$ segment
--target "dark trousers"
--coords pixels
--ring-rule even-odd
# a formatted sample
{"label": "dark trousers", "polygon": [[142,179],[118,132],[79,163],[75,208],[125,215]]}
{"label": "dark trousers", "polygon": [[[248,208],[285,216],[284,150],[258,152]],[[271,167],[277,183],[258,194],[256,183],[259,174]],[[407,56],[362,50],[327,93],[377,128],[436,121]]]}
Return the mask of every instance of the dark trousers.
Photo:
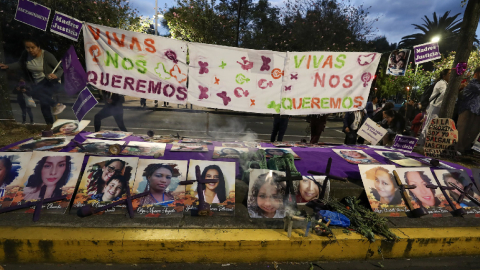
{"label": "dark trousers", "polygon": [[146,106],[146,99],[142,98],[140,100],[140,105],[142,106]]}
{"label": "dark trousers", "polygon": [[19,95],[17,95],[17,101],[22,111],[22,122],[26,122],[26,115],[28,112],[29,119],[30,117],[30,122],[34,122],[33,117],[32,111],[30,107],[26,106],[26,103],[23,94]]}
{"label": "dark trousers", "polygon": [[458,141],[455,146],[456,150],[462,152],[460,153],[464,153],[471,149],[472,145],[475,141],[476,138],[480,132],[480,115],[474,114],[470,110],[466,110],[459,115],[458,120],[457,128],[458,132]]}
{"label": "dark trousers", "polygon": [[127,130],[124,124],[123,117],[123,108],[122,104],[113,106],[109,104],[106,104],[94,117],[94,122],[95,132],[96,132],[100,131],[101,127],[101,120],[110,116],[113,116],[115,120],[117,125],[121,131],[123,131],[127,132]]}
{"label": "dark trousers", "polygon": [[[280,141],[284,140],[283,139],[283,137],[287,129],[289,120],[290,119],[286,118],[275,117],[274,120],[273,128],[271,136],[271,142],[275,142],[275,140]],[[278,138],[277,136],[278,133]]]}
{"label": "dark trousers", "polygon": [[40,104],[41,111],[45,120],[46,124],[54,124],[54,118],[50,108],[55,106],[57,103],[52,97],[55,92],[57,85],[45,79],[33,86],[31,92],[33,98],[39,100]]}
{"label": "dark trousers", "polygon": [[352,132],[347,132],[345,133],[346,135],[344,142],[344,144],[349,145],[355,145],[357,141],[357,131],[350,131]]}
{"label": "dark trousers", "polygon": [[310,118],[311,134],[311,138],[310,142],[311,144],[315,144],[319,142],[320,137],[325,128],[326,123],[327,119],[327,115],[324,115],[320,116],[313,116]]}

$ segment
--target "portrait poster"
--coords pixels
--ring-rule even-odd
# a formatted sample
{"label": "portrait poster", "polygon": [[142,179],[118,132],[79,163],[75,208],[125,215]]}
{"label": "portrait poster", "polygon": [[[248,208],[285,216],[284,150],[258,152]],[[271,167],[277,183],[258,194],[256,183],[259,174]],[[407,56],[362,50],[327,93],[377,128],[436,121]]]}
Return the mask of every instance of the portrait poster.
{"label": "portrait poster", "polygon": [[244,112],[267,113],[275,113],[275,109],[270,106],[272,101],[279,103],[281,99],[282,77],[285,64],[286,53],[263,50],[255,50],[198,43],[189,43],[189,82],[188,87],[189,93],[188,102],[195,105],[204,107],[225,109]]}
{"label": "portrait poster", "polygon": [[[439,161],[439,166],[438,164],[437,168],[446,169],[456,169],[456,168],[445,163],[441,161]],[[432,158],[422,157],[424,158],[419,158],[419,160],[427,164],[431,164]]]}
{"label": "portrait poster", "polygon": [[141,137],[147,142],[160,143],[170,144],[174,143],[178,143],[180,140],[180,139],[169,136],[154,136],[151,138],[147,136],[148,137],[143,136],[145,137]]}
{"label": "portrait poster", "polygon": [[141,98],[184,104],[187,102],[187,90],[186,86],[188,70],[186,62],[187,56],[187,43],[181,40],[103,26],[89,23],[85,23],[83,29],[85,53],[85,60],[89,83],[101,89],[109,92]]}
{"label": "portrait poster", "polygon": [[294,147],[295,145],[295,143],[293,142],[273,142],[272,145],[274,145],[276,147]]}
{"label": "portrait poster", "polygon": [[261,144],[257,142],[249,142],[245,141],[244,143],[245,147],[250,148],[261,148]]}
{"label": "portrait poster", "polygon": [[330,190],[330,181],[324,182],[326,176],[313,176],[309,175],[307,176],[303,176],[302,180],[294,182],[294,188],[296,191],[296,200],[297,204],[302,205],[308,203],[308,202],[319,198],[324,188],[325,188],[324,199],[328,199]]}
{"label": "portrait poster", "polygon": [[268,218],[281,219],[285,217],[285,206],[283,202],[283,198],[286,193],[286,186],[285,182],[276,182],[277,178],[285,176],[285,172],[263,169],[250,169],[250,176],[248,196],[247,207],[250,218]]}
{"label": "portrait poster", "polygon": [[[73,205],[71,209],[71,213],[76,213],[77,210],[88,204],[95,208],[99,208],[119,200],[126,199],[126,188],[132,189],[134,182],[139,157],[107,157],[91,156],[89,158],[79,185]],[[120,214],[125,213],[126,204],[121,204],[103,212],[108,213]]]}
{"label": "portrait poster", "polygon": [[133,134],[132,132],[116,131],[112,131],[105,130],[93,133],[92,133],[86,136],[88,138],[106,139],[117,140],[122,140],[129,136]]}
{"label": "portrait poster", "polygon": [[421,206],[425,207],[430,215],[427,216],[432,217],[438,217],[451,216],[450,212],[453,210],[450,206],[445,196],[439,188],[428,188],[427,185],[438,186],[429,168],[424,168],[415,167],[411,168],[396,168],[395,170],[398,174],[403,185],[414,185],[417,187],[406,191],[414,209],[420,208]]}
{"label": "portrait poster", "polygon": [[[45,188],[44,199],[54,198],[66,195],[66,199],[48,203],[42,205],[42,212],[64,214],[69,205],[75,190],[82,168],[84,157],[84,153],[52,152],[44,152],[34,151],[28,164],[27,169],[22,179],[18,184],[19,188],[10,206],[22,205],[30,201],[37,201],[41,199],[41,191]],[[29,209],[23,209],[19,211],[27,213],[32,213],[35,208],[34,206]]]}
{"label": "portrait poster", "polygon": [[188,143],[174,143],[171,148],[170,151],[173,152],[209,152],[208,147],[206,144]]}
{"label": "portrait poster", "polygon": [[70,139],[65,137],[56,137],[52,138],[44,137],[38,140],[32,139],[8,149],[6,151],[24,152],[31,151],[58,151],[62,148],[66,146],[70,143]]}
{"label": "portrait poster", "polygon": [[[451,199],[456,202],[467,211],[467,216],[480,217],[480,192],[475,184],[465,171],[461,170],[434,170],[438,180],[443,185],[450,187],[452,186],[460,188],[460,191],[456,188],[453,190],[445,190]],[[471,188],[467,196],[464,192],[465,188],[471,184]],[[465,195],[460,202],[459,199],[463,193]]]}
{"label": "portrait poster", "polygon": [[123,146],[126,143],[123,141],[112,141],[96,139],[86,139],[81,145],[81,147],[77,146],[68,152],[76,153],[75,152],[88,154],[89,155],[111,155],[109,149],[110,146],[116,144]]}
{"label": "portrait poster", "polygon": [[271,148],[263,147],[259,149],[264,149],[266,154],[267,159],[268,158],[272,158],[274,156],[278,156],[282,157],[286,154],[292,154],[295,160],[296,159],[300,159],[300,158],[292,149],[288,148]]}
{"label": "portrait poster", "polygon": [[381,164],[381,163],[367,154],[363,151],[361,150],[341,149],[332,149],[333,151],[341,157],[348,162],[352,164]]}
{"label": "portrait poster", "polygon": [[412,158],[406,157],[403,153],[390,151],[374,151],[378,154],[401,166],[406,167],[415,167],[428,166],[428,164],[425,164],[419,161]]}
{"label": "portrait poster", "polygon": [[406,216],[406,213],[410,211],[404,201],[394,176],[393,171],[396,169],[396,165],[370,165],[360,164],[359,169],[363,184],[368,200],[373,211],[383,217],[399,217]]}
{"label": "portrait poster", "polygon": [[63,119],[58,119],[53,125],[52,130],[54,135],[57,136],[74,136],[81,132],[90,122],[90,120],[82,120],[82,121]]}
{"label": "portrait poster", "polygon": [[393,50],[389,57],[388,64],[386,72],[387,75],[400,76],[404,76],[407,67],[409,62],[408,62],[410,55],[411,50],[405,49],[404,49]]}
{"label": "portrait poster", "polygon": [[0,152],[0,209],[3,208],[9,207],[18,191],[23,180],[23,177],[27,169],[30,159],[32,155],[32,152],[15,153],[9,152]]}
{"label": "portrait poster", "polygon": [[214,148],[213,157],[214,159],[219,158],[230,158],[239,159],[241,154],[249,152],[249,149],[247,148],[240,148],[222,147],[218,147],[218,146]]}
{"label": "portrait poster", "polygon": [[166,145],[165,143],[156,143],[146,142],[130,141],[124,149],[122,150],[121,154],[125,155],[146,156],[156,156],[154,155],[164,156]]}
{"label": "portrait poster", "polygon": [[188,161],[184,160],[180,161],[172,160],[140,159],[138,165],[133,190],[133,194],[138,194],[148,192],[146,196],[136,199],[132,203],[136,216],[154,218],[182,217],[184,209],[185,189],[185,185],[179,185],[179,182],[187,180],[187,173]]}
{"label": "portrait poster", "polygon": [[188,143],[205,144],[212,144],[212,141],[203,139],[189,138],[182,138],[181,143]]}
{"label": "portrait poster", "polygon": [[[188,180],[197,180],[196,173],[196,166],[200,166],[201,177],[205,179],[218,179],[218,183],[212,183],[202,184],[202,188],[205,200],[210,205],[210,209],[214,215],[229,216],[235,216],[235,186],[236,164],[235,162],[226,162],[203,160],[190,160],[188,172]],[[193,215],[197,215],[198,211],[198,182],[195,181],[193,184],[186,186],[185,197],[185,212],[189,212]]]}
{"label": "portrait poster", "polygon": [[226,142],[222,143],[223,148],[224,147],[237,148],[241,148],[245,147],[243,143],[237,142]]}

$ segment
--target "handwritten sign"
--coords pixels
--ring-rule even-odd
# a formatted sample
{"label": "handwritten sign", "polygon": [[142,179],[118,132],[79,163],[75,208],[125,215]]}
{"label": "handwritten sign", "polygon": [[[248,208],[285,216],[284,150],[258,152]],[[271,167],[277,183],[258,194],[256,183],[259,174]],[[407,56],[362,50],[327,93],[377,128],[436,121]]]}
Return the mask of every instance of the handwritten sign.
{"label": "handwritten sign", "polygon": [[394,145],[393,143],[392,148],[402,150],[407,150],[408,152],[412,152],[418,140],[418,138],[407,136],[399,135],[397,134],[394,140]]}
{"label": "handwritten sign", "polygon": [[57,11],[56,10],[50,29],[50,31],[59,35],[75,41],[78,41],[79,36],[82,29],[82,23],[81,21]]}
{"label": "handwritten sign", "polygon": [[178,40],[118,29],[86,23],[83,30],[85,50],[85,58],[89,83],[103,90],[124,95],[183,104],[187,102],[187,71],[186,58],[187,46],[185,42]]}
{"label": "handwritten sign", "polygon": [[15,20],[19,21],[26,24],[41,30],[46,31],[47,25],[51,10],[48,8],[37,3],[26,0],[19,0],[15,16]]}
{"label": "handwritten sign", "polygon": [[285,64],[285,71],[282,71],[283,78],[282,97],[281,103],[273,99],[272,102],[277,102],[276,106],[281,108],[281,114],[296,115],[321,114],[354,111],[365,107],[369,93],[370,87],[380,60],[381,54],[372,52],[288,52]]}
{"label": "handwritten sign", "polygon": [[454,121],[452,119],[444,118],[436,118],[432,119],[428,129],[425,141],[424,151],[426,156],[436,158],[451,158],[456,156],[456,152],[453,146],[457,143],[458,137],[458,130],[456,129]]}
{"label": "handwritten sign", "polygon": [[388,131],[382,127],[369,118],[367,118],[367,119],[363,125],[362,125],[357,133],[360,136],[371,143],[372,145],[376,145],[385,135]]}
{"label": "handwritten sign", "polygon": [[81,91],[77,99],[72,108],[79,122],[80,121],[84,118],[84,117],[98,102],[93,95],[86,86],[85,89]]}

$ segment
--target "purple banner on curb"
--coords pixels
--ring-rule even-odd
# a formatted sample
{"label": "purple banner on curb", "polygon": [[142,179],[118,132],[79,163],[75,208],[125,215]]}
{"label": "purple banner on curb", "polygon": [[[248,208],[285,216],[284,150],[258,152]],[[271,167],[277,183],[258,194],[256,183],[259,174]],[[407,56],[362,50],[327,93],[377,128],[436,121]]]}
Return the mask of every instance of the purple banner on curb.
{"label": "purple banner on curb", "polygon": [[85,87],[85,89],[81,91],[77,99],[72,108],[76,116],[78,121],[81,121],[84,117],[98,102],[95,98],[93,94],[91,93],[87,87]]}
{"label": "purple banner on curb", "polygon": [[64,14],[56,11],[50,28],[50,31],[57,34],[75,41],[78,41],[79,35],[82,29],[83,23],[79,20]]}
{"label": "purple banner on curb", "polygon": [[412,152],[418,140],[418,138],[407,136],[400,135],[396,135],[392,148]]}
{"label": "purple banner on curb", "polygon": [[437,42],[433,42],[431,43],[427,43],[415,46],[414,47],[414,58],[415,64],[420,64],[426,62],[442,58],[441,57],[441,55],[439,51],[439,47]]}
{"label": "purple banner on curb", "polygon": [[47,25],[51,10],[48,8],[37,3],[26,0],[18,0],[18,4],[15,17],[15,20],[19,21],[41,30],[46,31]]}
{"label": "purple banner on curb", "polygon": [[64,88],[68,95],[74,95],[86,87],[88,79],[87,75],[78,59],[77,55],[72,44],[62,59],[62,66],[64,73],[64,81],[65,85]]}

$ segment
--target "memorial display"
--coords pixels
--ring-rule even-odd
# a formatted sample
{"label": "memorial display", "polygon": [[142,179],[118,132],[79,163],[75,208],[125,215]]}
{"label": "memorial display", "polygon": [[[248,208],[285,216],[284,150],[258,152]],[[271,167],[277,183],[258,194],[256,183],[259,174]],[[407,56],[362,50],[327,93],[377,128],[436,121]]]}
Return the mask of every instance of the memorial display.
{"label": "memorial display", "polygon": [[300,158],[292,149],[288,148],[267,148],[263,147],[260,149],[264,149],[266,154],[267,159],[268,158],[271,158],[275,156],[283,156],[283,155],[288,153],[292,154],[295,159],[300,159]]}
{"label": "memorial display", "polygon": [[188,143],[174,143],[171,148],[170,151],[175,152],[209,152],[208,147],[206,144]]}
{"label": "memorial display", "polygon": [[120,154],[127,155],[150,156],[160,157],[163,156],[165,151],[166,145],[165,143],[160,143],[142,142],[130,141],[124,148]]}
{"label": "memorial display", "polygon": [[18,145],[11,147],[6,151],[28,152],[35,151],[58,151],[62,148],[66,146],[70,143],[70,139],[65,137],[61,137],[49,138],[45,137],[37,140],[33,139],[27,141]]}
{"label": "memorial display", "polygon": [[122,146],[126,143],[123,141],[112,141],[96,139],[86,139],[81,145],[77,145],[76,147],[69,151],[69,152],[76,153],[74,152],[84,153],[90,155],[110,155],[109,147],[112,145],[118,144]]}
{"label": "memorial display", "polygon": [[87,138],[108,139],[115,140],[122,140],[128,137],[134,133],[129,132],[117,131],[112,131],[105,130],[93,133],[87,135]]}
{"label": "memorial display", "polygon": [[295,188],[297,191],[296,196],[296,200],[297,204],[302,205],[314,200],[318,199],[321,193],[323,188],[325,188],[325,195],[324,199],[328,199],[330,191],[330,181],[324,182],[326,177],[324,176],[303,176],[303,179],[299,181],[296,181]]}
{"label": "memorial display", "polygon": [[82,120],[82,121],[63,119],[58,119],[58,120],[54,122],[52,127],[53,135],[60,136],[74,136],[81,132],[90,122],[89,120]]}
{"label": "memorial display", "polygon": [[285,218],[285,207],[283,201],[284,194],[286,193],[286,186],[284,182],[277,182],[280,176],[285,176],[284,172],[262,169],[254,169],[250,171],[250,179],[247,205],[249,216],[252,218]]}
{"label": "memorial display", "polygon": [[243,153],[249,152],[249,149],[247,148],[240,148],[222,147],[216,147],[214,148],[213,157],[214,159],[219,158],[235,158],[237,159],[241,157],[239,156]]}
{"label": "memorial display", "polygon": [[352,164],[381,164],[381,163],[364,152],[360,150],[339,149],[334,149],[332,150],[336,153],[341,157],[348,162]]}
{"label": "memorial display", "polygon": [[416,167],[427,166],[427,164],[423,164],[423,163],[417,160],[407,157],[403,154],[399,152],[385,151],[374,151],[378,154],[386,158],[392,162],[404,167]]}

